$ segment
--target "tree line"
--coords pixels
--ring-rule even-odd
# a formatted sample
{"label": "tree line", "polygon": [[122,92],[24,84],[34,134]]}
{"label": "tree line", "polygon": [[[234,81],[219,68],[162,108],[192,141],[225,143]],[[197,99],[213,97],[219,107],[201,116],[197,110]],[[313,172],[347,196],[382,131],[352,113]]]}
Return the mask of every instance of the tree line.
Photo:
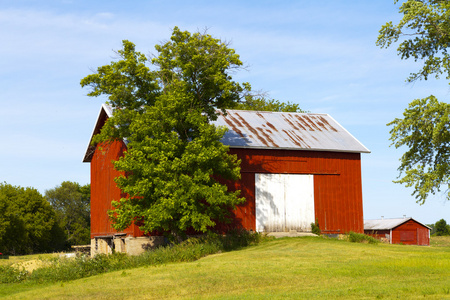
{"label": "tree line", "polygon": [[75,182],[65,181],[58,186],[45,192],[44,196],[36,188],[15,186],[5,183],[0,183],[0,253],[14,255],[62,251],[69,249],[73,245],[86,244],[90,243],[90,185],[81,185]]}

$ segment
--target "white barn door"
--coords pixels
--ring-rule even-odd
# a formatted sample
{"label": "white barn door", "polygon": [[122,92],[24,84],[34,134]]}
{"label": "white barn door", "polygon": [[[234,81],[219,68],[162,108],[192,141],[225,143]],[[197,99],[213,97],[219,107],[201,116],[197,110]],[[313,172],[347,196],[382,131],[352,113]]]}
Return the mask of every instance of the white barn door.
{"label": "white barn door", "polygon": [[256,230],[260,232],[282,232],[291,230],[302,231],[311,231],[311,226],[309,225],[315,221],[314,206],[314,190],[313,175],[293,174],[267,174],[257,173],[255,176],[255,192],[256,224]]}

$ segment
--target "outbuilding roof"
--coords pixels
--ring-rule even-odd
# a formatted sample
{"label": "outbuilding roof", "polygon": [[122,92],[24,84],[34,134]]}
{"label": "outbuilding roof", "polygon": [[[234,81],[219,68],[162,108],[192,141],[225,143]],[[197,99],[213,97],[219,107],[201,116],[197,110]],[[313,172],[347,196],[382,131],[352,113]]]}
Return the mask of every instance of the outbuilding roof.
{"label": "outbuilding roof", "polygon": [[[359,153],[371,153],[368,149],[354,137],[328,114],[306,113],[275,112],[257,111],[234,110],[226,110],[226,114],[220,112],[217,120],[211,123],[220,126],[226,126],[228,130],[223,137],[222,142],[232,148],[280,149],[319,151],[346,152]],[[100,132],[105,120],[113,115],[113,110],[111,106],[103,103],[91,137]],[[82,162],[90,162],[95,149],[90,142]]]}
{"label": "outbuilding roof", "polygon": [[425,225],[410,217],[408,218],[398,218],[382,219],[368,220],[364,220],[364,230],[390,230],[395,228],[411,220],[412,220],[429,229],[432,229],[426,225]]}

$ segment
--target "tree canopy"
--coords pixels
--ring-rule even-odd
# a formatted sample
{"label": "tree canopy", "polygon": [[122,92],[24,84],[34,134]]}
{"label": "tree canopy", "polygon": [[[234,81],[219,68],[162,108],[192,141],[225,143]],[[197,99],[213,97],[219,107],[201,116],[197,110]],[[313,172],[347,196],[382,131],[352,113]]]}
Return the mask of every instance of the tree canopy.
{"label": "tree canopy", "polygon": [[[439,101],[431,95],[423,99],[417,99],[411,102],[403,114],[403,118],[397,118],[386,125],[393,126],[390,132],[392,144],[397,148],[404,146],[408,149],[400,159],[399,180],[395,181],[414,188],[413,194],[419,204],[423,204],[429,195],[440,192],[443,186],[445,188],[447,200],[450,200],[450,177],[449,162],[450,154],[449,115],[450,107],[447,103]],[[396,26],[391,21],[382,26],[376,45],[385,48],[389,47],[394,43],[400,42],[397,49],[400,59],[412,59],[423,62],[423,66],[416,72],[410,74],[406,81],[427,80],[431,75],[438,79],[443,73],[446,79],[450,80],[450,58],[448,52],[450,44],[450,2],[439,0],[407,0],[400,5],[399,12],[404,16]]]}
{"label": "tree canopy", "polygon": [[[215,225],[215,221],[222,220],[228,211],[227,208],[232,208],[242,201],[237,192],[227,192],[227,187],[216,181],[217,177],[235,179],[240,177],[238,161],[235,156],[227,155],[228,148],[219,142],[225,131],[205,122],[206,117],[199,111],[190,111],[182,104],[183,92],[175,92],[160,99],[154,107],[149,107],[145,113],[136,118],[130,127],[133,133],[128,140],[129,149],[126,155],[115,163],[115,167],[129,175],[117,178],[118,186],[131,197],[114,202],[115,209],[110,214],[117,228],[123,229],[129,226],[131,220],[137,220],[142,230],[149,232],[156,230],[181,235],[188,229],[204,232]],[[185,99],[186,105],[190,105],[190,99]],[[177,100],[178,105],[169,105]],[[184,131],[186,125],[190,128]]]}
{"label": "tree canopy", "polygon": [[224,220],[231,209],[243,201],[238,192],[230,192],[219,180],[237,180],[240,176],[239,162],[236,156],[228,154],[228,148],[220,142],[226,129],[216,127],[208,122],[217,118],[217,111],[235,107],[251,91],[250,84],[233,82],[232,74],[243,66],[238,54],[225,43],[205,33],[190,33],[175,27],[169,41],[155,47],[158,54],[150,60],[135,49],[135,44],[123,40],[123,49],[118,51],[120,60],[98,68],[96,73],[87,76],[81,80],[81,85],[92,87],[89,96],[107,95],[109,104],[114,108],[113,117],[108,119],[100,134],[94,138],[94,143],[126,138],[128,151],[114,165],[117,170],[123,171],[125,175],[116,179],[117,185],[127,196],[112,202],[115,209],[109,212],[116,229],[123,230],[135,221],[144,232],[161,231],[175,235],[181,235],[188,230],[204,232],[214,227],[218,220]]}
{"label": "tree canopy", "polygon": [[274,99],[268,99],[264,97],[259,97],[251,95],[246,95],[244,101],[237,104],[236,109],[243,110],[267,111],[280,112],[298,112],[300,113],[305,112],[300,108],[299,104],[292,103],[288,101],[289,102],[282,102],[278,100]]}
{"label": "tree canopy", "polygon": [[0,253],[19,254],[37,253],[61,250],[64,245],[64,238],[61,230],[57,224],[54,211],[47,200],[35,189],[18,187],[4,183],[0,183]]}
{"label": "tree canopy", "polygon": [[90,243],[90,184],[82,186],[77,182],[64,181],[58,186],[52,189],[46,190],[45,196],[55,211],[57,221],[59,225],[64,231],[66,240],[69,245],[81,245]]}

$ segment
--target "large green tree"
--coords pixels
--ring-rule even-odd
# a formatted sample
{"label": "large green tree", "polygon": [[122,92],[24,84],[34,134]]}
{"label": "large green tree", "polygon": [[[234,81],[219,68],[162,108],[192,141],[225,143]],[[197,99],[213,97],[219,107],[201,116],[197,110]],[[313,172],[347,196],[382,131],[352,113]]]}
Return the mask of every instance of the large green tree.
{"label": "large green tree", "polygon": [[[417,202],[423,204],[429,195],[445,190],[447,199],[450,200],[450,150],[449,117],[450,105],[439,101],[431,95],[423,99],[417,99],[411,102],[401,118],[397,118],[387,125],[392,127],[391,132],[391,140],[396,148],[403,147],[407,149],[401,158],[399,181],[394,181],[414,188],[413,194],[416,198]],[[382,27],[376,44],[381,47],[389,47],[394,43],[398,43],[398,55],[403,59],[413,59],[423,63],[421,68],[416,72],[410,74],[406,81],[426,80],[430,77],[440,78],[443,74],[450,81],[450,57],[448,51],[450,44],[450,1],[434,0],[408,0],[401,3],[399,11],[404,16],[396,26],[390,21]]]}
{"label": "large green tree", "polygon": [[47,252],[60,250],[64,244],[64,238],[60,229],[56,221],[55,213],[49,203],[36,189],[19,187],[4,183],[0,183],[0,253],[21,254]]}
{"label": "large green tree", "polygon": [[77,182],[64,181],[58,186],[45,192],[46,198],[52,206],[55,211],[57,220],[60,227],[64,230],[66,241],[69,246],[86,244],[90,243],[90,186],[89,184],[82,186]]}
{"label": "large green tree", "polygon": [[157,55],[151,60],[135,50],[135,44],[123,40],[123,48],[118,53],[121,59],[98,68],[96,73],[83,78],[80,85],[92,87],[89,96],[107,95],[114,110],[113,117],[108,119],[100,134],[94,139],[94,143],[123,139],[127,140],[128,152],[114,164],[116,169],[122,171],[127,175],[116,179],[117,184],[128,196],[113,202],[115,209],[109,213],[116,229],[124,229],[135,221],[145,233],[156,230],[180,236],[189,229],[204,232],[214,227],[217,220],[223,220],[229,211],[242,201],[237,192],[228,192],[226,186],[219,183],[218,179],[229,179],[234,180],[239,178],[239,162],[235,156],[227,154],[228,148],[219,142],[226,130],[211,125],[210,121],[217,118],[217,109],[234,108],[250,91],[250,84],[232,81],[232,73],[243,66],[238,54],[225,43],[205,33],[189,33],[175,27],[169,41],[156,46]]}
{"label": "large green tree", "polygon": [[128,140],[129,149],[126,155],[114,164],[118,169],[129,175],[117,178],[118,186],[131,197],[114,202],[115,210],[109,214],[115,222],[116,228],[123,229],[130,225],[131,220],[137,220],[143,230],[149,232],[156,230],[168,232],[181,237],[189,229],[204,232],[213,227],[218,220],[223,221],[229,209],[242,202],[237,192],[228,192],[226,186],[217,182],[217,178],[237,179],[240,175],[238,162],[235,156],[227,154],[228,148],[219,142],[226,130],[210,125],[200,109],[188,109],[193,99],[179,86],[180,90],[174,87],[171,92],[163,96],[143,114],[136,118],[130,128],[132,134]]}

